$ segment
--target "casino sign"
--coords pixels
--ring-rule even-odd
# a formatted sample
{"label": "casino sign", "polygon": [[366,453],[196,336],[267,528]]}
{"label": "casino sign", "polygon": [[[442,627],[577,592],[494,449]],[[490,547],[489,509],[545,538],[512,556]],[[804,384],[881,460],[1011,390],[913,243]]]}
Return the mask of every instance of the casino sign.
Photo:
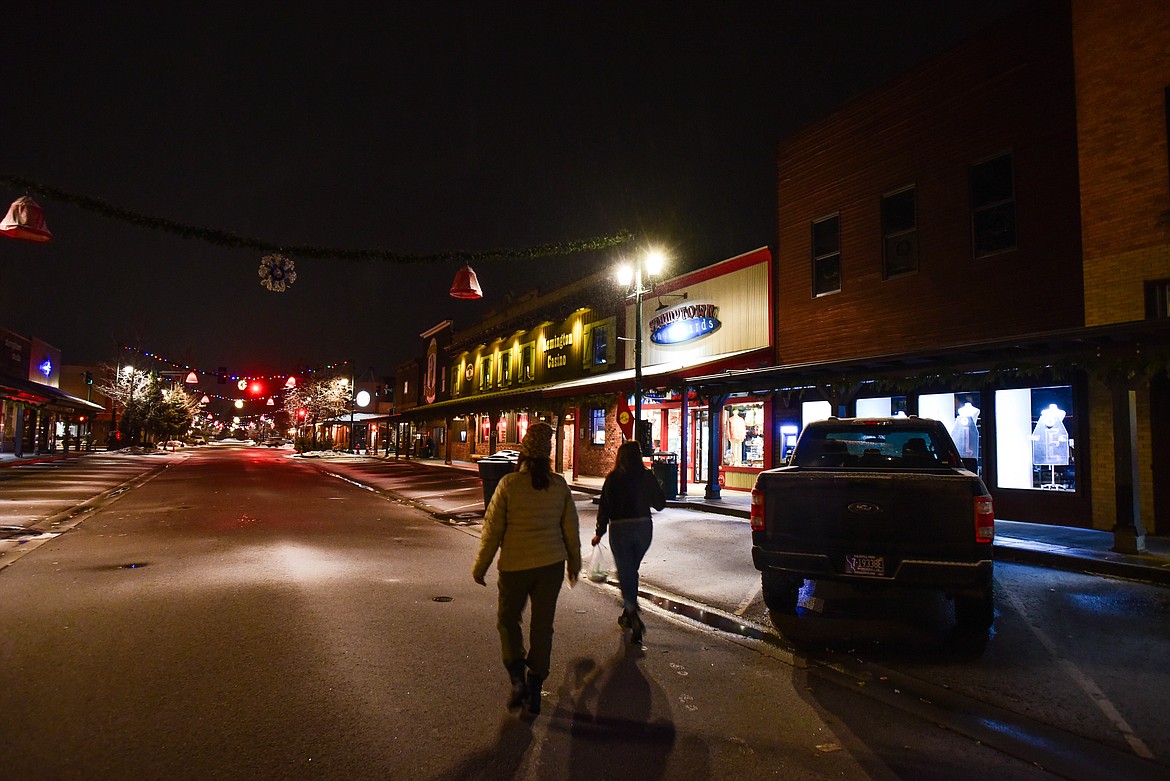
{"label": "casino sign", "polygon": [[723,325],[718,318],[718,306],[712,303],[691,302],[673,306],[656,315],[649,323],[650,339],[652,343],[660,345],[678,345],[708,336],[718,330]]}

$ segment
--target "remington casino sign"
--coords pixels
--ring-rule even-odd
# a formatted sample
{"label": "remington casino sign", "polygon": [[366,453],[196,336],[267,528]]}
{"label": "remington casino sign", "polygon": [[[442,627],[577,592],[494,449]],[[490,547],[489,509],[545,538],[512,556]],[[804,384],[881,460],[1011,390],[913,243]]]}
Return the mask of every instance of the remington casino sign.
{"label": "remington casino sign", "polygon": [[650,320],[648,327],[651,343],[658,345],[680,345],[705,337],[719,330],[722,324],[718,317],[719,309],[714,303],[693,302],[676,305],[657,314]]}

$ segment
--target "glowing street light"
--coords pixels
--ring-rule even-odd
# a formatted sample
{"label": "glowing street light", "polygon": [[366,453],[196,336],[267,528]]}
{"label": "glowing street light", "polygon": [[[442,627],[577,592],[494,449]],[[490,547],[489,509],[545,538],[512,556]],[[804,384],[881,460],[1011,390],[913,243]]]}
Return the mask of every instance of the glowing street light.
{"label": "glowing street light", "polygon": [[656,249],[650,249],[630,263],[620,265],[615,276],[622,287],[631,287],[636,300],[635,325],[635,389],[634,438],[641,445],[639,430],[643,424],[641,414],[643,390],[642,361],[642,344],[643,296],[653,290],[653,279],[662,273],[666,259],[664,253]]}

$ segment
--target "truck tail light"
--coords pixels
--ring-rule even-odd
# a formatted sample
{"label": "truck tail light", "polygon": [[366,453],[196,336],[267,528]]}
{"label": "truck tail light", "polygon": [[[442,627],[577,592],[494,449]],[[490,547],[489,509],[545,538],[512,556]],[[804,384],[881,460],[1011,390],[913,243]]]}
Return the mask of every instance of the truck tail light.
{"label": "truck tail light", "polygon": [[753,489],[751,495],[750,518],[750,526],[753,531],[763,531],[765,524],[765,511],[764,492],[759,489]]}
{"label": "truck tail light", "polygon": [[975,535],[977,543],[992,543],[994,539],[994,514],[992,497],[987,495],[975,497],[974,501]]}

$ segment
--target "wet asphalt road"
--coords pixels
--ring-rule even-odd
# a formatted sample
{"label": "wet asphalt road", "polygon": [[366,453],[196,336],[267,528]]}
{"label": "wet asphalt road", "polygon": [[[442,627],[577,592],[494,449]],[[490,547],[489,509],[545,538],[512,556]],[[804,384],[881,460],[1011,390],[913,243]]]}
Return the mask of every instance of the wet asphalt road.
{"label": "wet asphalt road", "polygon": [[[789,778],[1049,778],[1051,774],[875,697],[857,696],[857,680],[801,661],[783,648],[713,631],[660,610],[648,610],[647,648],[629,649],[612,621],[617,611],[613,588],[584,582],[563,592],[545,713],[533,722],[506,714],[494,626],[494,576],[486,590],[472,583],[468,571],[478,540],[475,524],[449,523],[353,483],[374,484],[370,469],[327,465],[328,472],[348,472],[351,484],[278,450],[218,447],[171,458],[171,466],[79,518],[71,532],[41,540],[0,572],[0,723],[9,737],[0,753],[0,778],[736,778],[759,775]],[[391,477],[457,506],[467,487],[430,472]],[[730,584],[702,577],[750,620],[753,572]],[[674,561],[672,523],[663,517],[653,553]],[[649,588],[663,588],[675,564],[646,560]],[[583,537],[592,521],[590,499],[582,495]],[[2,484],[7,493],[19,493],[13,478]]]}

